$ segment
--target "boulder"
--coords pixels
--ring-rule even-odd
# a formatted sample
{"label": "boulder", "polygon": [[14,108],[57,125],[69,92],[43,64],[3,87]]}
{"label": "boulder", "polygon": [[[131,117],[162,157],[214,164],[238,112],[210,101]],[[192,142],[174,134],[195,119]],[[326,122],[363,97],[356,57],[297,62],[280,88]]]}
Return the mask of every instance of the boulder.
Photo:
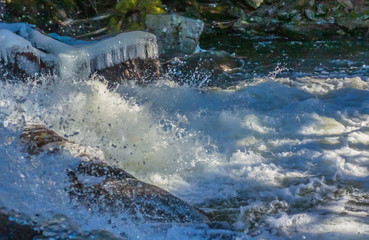
{"label": "boulder", "polygon": [[362,19],[358,17],[356,18],[348,18],[340,19],[337,23],[344,31],[355,34],[360,35],[368,36],[369,34],[369,20],[362,20]]}
{"label": "boulder", "polygon": [[245,0],[245,3],[255,9],[259,8],[260,6],[263,2],[263,0]]}
{"label": "boulder", "polygon": [[337,0],[344,8],[349,10],[353,9],[353,3],[349,0]]}
{"label": "boulder", "polygon": [[31,25],[19,23],[20,24],[12,24],[0,23],[0,62],[4,65],[16,70],[32,76],[38,73],[50,73],[58,75],[64,78],[73,78],[77,76],[88,76],[95,72],[99,72],[112,81],[121,81],[127,79],[142,79],[155,76],[160,76],[160,65],[158,55],[158,47],[156,41],[156,37],[152,34],[140,31],[123,33],[111,38],[93,42],[77,41],[72,45],[56,40],[39,32]]}
{"label": "boulder", "polygon": [[302,21],[298,22],[291,22],[283,24],[280,30],[280,34],[285,37],[291,40],[321,40],[326,38],[330,38],[338,34],[336,34],[339,29],[339,27],[334,24],[324,21],[319,22],[319,21],[315,22],[307,21]]}
{"label": "boulder", "polygon": [[17,240],[32,239],[36,237],[41,235],[40,231],[35,228],[35,224],[27,219],[23,216],[14,212],[9,212],[4,209],[0,209],[0,239],[8,240]]}
{"label": "boulder", "polygon": [[0,209],[0,240],[17,240],[40,239],[70,239],[71,237],[74,239],[84,239],[107,240],[105,239],[114,240],[124,240],[125,238],[116,237],[111,233],[105,230],[95,230],[87,232],[84,232],[79,225],[65,215],[57,214],[42,222],[37,222],[37,218],[32,219],[26,215],[15,211],[9,211],[5,209]]}
{"label": "boulder", "polygon": [[[80,164],[73,169],[68,169],[68,175],[70,186],[67,190],[71,199],[75,199],[83,206],[95,212],[110,212],[111,214],[128,213],[131,218],[140,221],[184,223],[207,223],[209,220],[201,211],[197,209],[166,191],[153,185],[141,181],[122,169],[109,165],[101,152],[89,147],[85,147],[70,141],[60,136],[55,132],[41,125],[27,125],[24,129],[24,131],[20,138],[21,143],[29,154],[38,154],[44,151],[52,153],[56,153],[62,150],[69,151],[72,156],[80,159]],[[89,181],[84,181],[87,177]]]}
{"label": "boulder", "polygon": [[161,57],[168,59],[169,58],[192,54],[195,50],[198,45],[200,37],[204,27],[204,21],[187,18],[176,14],[172,14],[170,15],[147,15],[146,18],[145,24],[148,31],[155,34],[157,38],[158,42],[160,58]]}
{"label": "boulder", "polygon": [[201,87],[214,86],[226,86],[242,79],[243,79],[244,74],[242,74],[244,63],[243,59],[234,56],[224,51],[200,51],[200,52],[179,60],[180,61],[169,61],[163,64],[163,68],[166,73],[174,79],[180,82],[192,81],[188,84]]}

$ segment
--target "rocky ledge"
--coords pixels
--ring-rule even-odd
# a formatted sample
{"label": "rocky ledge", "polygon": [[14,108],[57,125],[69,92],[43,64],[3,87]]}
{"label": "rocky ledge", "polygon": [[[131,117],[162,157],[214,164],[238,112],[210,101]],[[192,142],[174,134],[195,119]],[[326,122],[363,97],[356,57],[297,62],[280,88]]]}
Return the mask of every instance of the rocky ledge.
{"label": "rocky ledge", "polygon": [[198,17],[206,22],[205,32],[210,35],[228,32],[236,32],[246,37],[280,37],[292,40],[332,40],[365,38],[369,37],[369,2],[362,0],[285,0],[281,1],[273,0],[246,0],[242,1],[227,1],[213,5],[203,3],[198,12]]}

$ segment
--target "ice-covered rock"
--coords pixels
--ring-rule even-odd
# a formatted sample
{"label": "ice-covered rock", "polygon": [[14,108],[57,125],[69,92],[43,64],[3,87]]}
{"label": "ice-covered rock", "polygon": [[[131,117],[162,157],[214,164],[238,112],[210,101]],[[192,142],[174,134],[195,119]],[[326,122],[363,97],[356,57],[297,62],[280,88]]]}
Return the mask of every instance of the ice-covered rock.
{"label": "ice-covered rock", "polygon": [[[89,75],[97,71],[105,73],[114,80],[133,78],[140,78],[146,75],[160,75],[160,67],[158,59],[158,49],[155,35],[140,31],[123,33],[114,37],[91,43],[77,41],[75,45],[70,45],[54,39],[39,32],[31,25],[21,23],[13,24],[0,23],[0,44],[1,60],[6,66],[9,62],[14,67],[18,68],[30,75],[39,72],[42,66],[65,78],[75,77],[76,73],[80,74]],[[20,61],[18,56],[22,56],[25,54],[34,56],[26,59],[34,58],[36,60],[32,62],[25,62],[24,57]],[[112,70],[115,74],[108,74]]]}
{"label": "ice-covered rock", "polygon": [[157,36],[159,48],[160,56],[166,58],[178,56],[182,56],[188,54],[192,54],[195,50],[197,46],[202,32],[204,27],[204,21],[187,18],[176,14],[172,14],[170,15],[147,15],[145,23],[148,31],[153,33]]}
{"label": "ice-covered rock", "polygon": [[6,13],[6,10],[3,2],[0,1],[0,22],[3,21],[4,18]]}
{"label": "ice-covered rock", "polygon": [[23,72],[29,75],[31,75],[53,69],[55,66],[56,59],[51,55],[43,52],[32,46],[31,42],[23,38],[18,35],[7,29],[0,29],[0,61],[6,66],[11,66],[14,70]]}
{"label": "ice-covered rock", "polygon": [[187,203],[158,187],[139,180],[122,169],[115,167],[109,165],[101,152],[89,147],[85,147],[70,141],[41,125],[29,125],[24,128],[24,132],[21,136],[21,142],[29,154],[37,154],[43,151],[54,153],[61,151],[69,151],[72,156],[80,159],[80,164],[74,168],[68,170],[68,175],[71,186],[67,190],[71,198],[77,200],[80,204],[93,211],[102,212],[108,212],[115,214],[122,212],[127,213],[134,219],[158,222],[166,222],[183,223],[187,222],[196,223],[204,223],[208,222],[208,218],[198,210]]}

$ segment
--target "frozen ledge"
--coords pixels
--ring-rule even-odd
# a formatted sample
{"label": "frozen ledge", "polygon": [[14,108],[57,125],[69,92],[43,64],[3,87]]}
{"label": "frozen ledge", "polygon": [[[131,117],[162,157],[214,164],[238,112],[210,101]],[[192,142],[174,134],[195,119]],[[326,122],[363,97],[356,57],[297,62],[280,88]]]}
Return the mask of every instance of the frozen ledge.
{"label": "frozen ledge", "polygon": [[[88,76],[97,71],[104,73],[109,70],[114,72],[115,77],[108,73],[107,76],[126,79],[129,78],[139,78],[148,74],[148,69],[155,75],[160,75],[160,66],[158,58],[158,48],[155,35],[146,32],[138,31],[123,33],[110,38],[95,42],[89,43],[70,45],[54,39],[41,33],[35,29],[35,26],[23,23],[16,23],[12,24],[0,23],[0,62],[7,66],[8,65],[14,69],[19,70],[29,75],[46,72],[58,75],[64,78],[69,78],[83,75]],[[123,73],[118,76],[121,71]]]}

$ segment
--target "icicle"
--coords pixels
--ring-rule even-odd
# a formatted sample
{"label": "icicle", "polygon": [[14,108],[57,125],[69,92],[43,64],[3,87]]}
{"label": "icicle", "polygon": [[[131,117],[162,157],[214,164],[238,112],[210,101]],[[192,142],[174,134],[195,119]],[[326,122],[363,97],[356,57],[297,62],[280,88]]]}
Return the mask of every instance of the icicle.
{"label": "icicle", "polygon": [[138,59],[158,59],[158,48],[155,35],[140,31],[124,33],[118,35],[114,37],[97,42],[74,45],[69,45],[44,35],[33,29],[31,25],[19,23],[20,24],[10,24],[0,23],[0,28],[1,58],[5,63],[15,60],[15,55],[11,56],[8,50],[12,48],[18,48],[16,52],[32,52],[36,57],[48,60],[54,63],[56,70],[61,77],[69,78],[79,74],[90,74],[96,71],[111,67],[129,60]]}

